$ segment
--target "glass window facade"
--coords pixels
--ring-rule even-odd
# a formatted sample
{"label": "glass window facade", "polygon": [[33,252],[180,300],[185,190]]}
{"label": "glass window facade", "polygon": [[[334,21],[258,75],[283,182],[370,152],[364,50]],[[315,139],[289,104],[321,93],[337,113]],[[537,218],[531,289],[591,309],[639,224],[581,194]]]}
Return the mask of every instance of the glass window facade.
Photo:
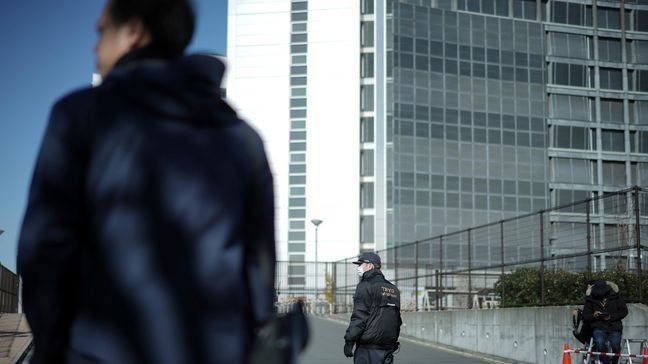
{"label": "glass window facade", "polygon": [[[401,0],[386,2],[386,113],[384,121],[373,119],[375,80],[374,34],[361,26],[361,77],[361,158],[368,156],[367,148],[386,148],[387,243],[411,241],[545,208],[597,196],[648,180],[648,169],[642,161],[648,149],[648,41],[644,32],[648,32],[648,11],[627,0],[624,11],[618,1],[598,2],[594,11],[592,1],[562,0]],[[373,126],[385,122],[385,146],[374,146]],[[373,212],[363,205],[363,217],[373,221]],[[369,24],[374,18],[361,15],[361,24]],[[363,169],[361,177],[374,177]],[[364,185],[363,193],[374,192]]]}
{"label": "glass window facade", "polygon": [[[492,220],[545,208],[547,199],[546,188],[533,188],[534,183],[545,187],[549,178],[548,173],[545,83],[547,76],[543,43],[544,33],[540,23],[449,11],[441,9],[399,2],[394,5],[393,131],[392,180],[394,241],[409,241],[427,237],[432,232],[447,232]],[[508,14],[508,2],[466,2],[457,4],[469,11],[497,14],[499,6]],[[535,1],[522,1],[512,9],[517,18],[537,18]]]}
{"label": "glass window facade", "polygon": [[[291,96],[289,105],[290,124],[289,141],[290,139],[289,149],[290,156],[289,167],[288,226],[288,261],[293,262],[303,262],[305,258],[304,254],[306,250],[306,237],[305,222],[307,201],[305,189],[307,168],[306,159],[307,142],[306,121],[308,103],[306,90],[307,80],[307,49],[308,35],[307,31],[308,3],[304,1],[292,1],[291,6],[291,27],[290,48],[291,52],[290,77]],[[289,284],[296,285],[303,285],[305,281],[304,264],[292,264],[289,268]]]}

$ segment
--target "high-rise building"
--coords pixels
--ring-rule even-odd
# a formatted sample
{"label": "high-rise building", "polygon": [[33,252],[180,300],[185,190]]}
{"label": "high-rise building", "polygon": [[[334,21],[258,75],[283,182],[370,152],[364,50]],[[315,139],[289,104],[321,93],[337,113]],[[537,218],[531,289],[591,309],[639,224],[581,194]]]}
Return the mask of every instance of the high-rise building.
{"label": "high-rise building", "polygon": [[[280,256],[291,261],[314,259],[314,231],[308,222],[312,217],[325,220],[320,229],[320,260],[352,255],[359,250],[378,249],[616,191],[625,187],[648,184],[648,0],[306,0],[229,0],[228,49],[230,68],[228,95],[240,112],[257,126],[266,140],[277,182]],[[552,222],[554,231],[577,229],[567,218],[558,216]],[[603,223],[595,234],[603,238],[607,232]]]}

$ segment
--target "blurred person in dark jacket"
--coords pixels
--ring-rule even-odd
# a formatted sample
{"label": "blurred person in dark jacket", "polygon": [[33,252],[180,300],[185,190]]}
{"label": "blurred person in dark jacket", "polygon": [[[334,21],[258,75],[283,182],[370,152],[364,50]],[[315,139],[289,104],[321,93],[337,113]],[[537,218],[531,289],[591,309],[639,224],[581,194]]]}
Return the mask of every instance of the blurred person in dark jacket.
{"label": "blurred person in dark jacket", "polygon": [[103,79],[101,86],[76,91],[62,98],[53,107],[36,164],[18,249],[18,270],[23,280],[23,307],[31,327],[35,345],[32,363],[228,363],[245,363],[253,331],[272,314],[275,254],[272,179],[261,139],[220,97],[220,85],[225,66],[215,57],[183,54],[193,35],[195,17],[190,3],[184,0],[108,0],[98,22],[97,65]]}
{"label": "blurred person in dark jacket", "polygon": [[[344,353],[346,357],[354,357],[354,364],[393,364],[393,352],[399,348],[398,339],[402,322],[400,312],[400,293],[396,286],[388,281],[380,270],[381,264],[380,258],[376,253],[367,252],[359,255],[358,260],[352,263],[357,265],[359,275],[361,280],[357,286],[353,299],[353,310],[350,323],[344,337],[345,342]],[[352,350],[355,344],[355,352]]]}
{"label": "blurred person in dark jacket", "polygon": [[[627,305],[621,296],[620,298],[618,286],[611,281],[597,280],[590,283],[586,292],[586,301],[583,310],[583,319],[590,324],[597,351],[604,352],[608,352],[608,347],[605,341],[609,341],[611,348],[614,353],[620,353],[621,349],[621,340],[623,327],[622,323],[622,319],[626,317],[628,313]],[[616,364],[619,358],[613,357],[601,356],[600,359],[603,364],[611,363]]]}

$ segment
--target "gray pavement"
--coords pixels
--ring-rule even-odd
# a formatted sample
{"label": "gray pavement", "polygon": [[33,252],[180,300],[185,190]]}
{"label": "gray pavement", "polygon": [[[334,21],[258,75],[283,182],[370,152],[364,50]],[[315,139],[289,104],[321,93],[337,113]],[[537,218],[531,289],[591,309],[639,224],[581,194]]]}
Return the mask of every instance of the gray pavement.
{"label": "gray pavement", "polygon": [[[343,352],[343,337],[346,327],[344,324],[324,318],[309,316],[309,322],[311,335],[309,344],[305,352],[302,356],[301,364],[353,364],[352,358],[345,358]],[[410,340],[404,339],[400,339],[401,347],[400,352],[395,355],[395,364],[430,364],[493,363],[490,361],[482,361],[476,358],[455,353],[425,345],[420,344]]]}

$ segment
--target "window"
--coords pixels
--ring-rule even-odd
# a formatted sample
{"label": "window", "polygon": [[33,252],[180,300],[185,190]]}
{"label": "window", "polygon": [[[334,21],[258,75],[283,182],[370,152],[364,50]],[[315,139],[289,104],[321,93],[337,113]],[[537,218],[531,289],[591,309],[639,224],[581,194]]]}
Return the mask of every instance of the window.
{"label": "window", "polygon": [[624,133],[625,132],[616,130],[601,130],[602,146],[602,151],[625,152]]}
{"label": "window", "polygon": [[558,148],[578,149],[585,150],[590,149],[590,131],[588,128],[557,125],[553,126],[554,132],[554,146]]}
{"label": "window", "polygon": [[374,22],[372,21],[363,21],[361,24],[361,46],[364,47],[373,47],[374,45]]}
{"label": "window", "polygon": [[291,45],[291,54],[300,53],[306,53],[307,51],[307,44],[294,44],[296,45]]}
{"label": "window", "polygon": [[[600,68],[599,72],[600,80],[600,87],[604,89],[623,90],[622,75],[622,70],[618,69],[604,68]],[[647,85],[647,91],[648,89],[648,83]]]}
{"label": "window", "polygon": [[631,184],[640,186],[644,186],[648,185],[648,163],[633,163],[631,168],[632,176],[632,182]]}
{"label": "window", "polygon": [[635,70],[633,73],[633,79],[634,77],[633,84],[633,90],[635,91],[648,92],[648,70]]}
{"label": "window", "polygon": [[551,33],[550,37],[551,45],[551,55],[563,57],[586,59],[591,58],[592,52],[592,47],[590,47],[591,42],[591,38],[584,35],[561,33]]}
{"label": "window", "polygon": [[307,9],[307,2],[305,1],[301,1],[299,2],[292,2],[291,6],[291,10],[294,11],[306,11]]}
{"label": "window", "polygon": [[[509,15],[508,2],[507,0],[495,0],[496,10],[496,15],[504,16],[508,16]],[[487,1],[489,0],[484,0]]]}
{"label": "window", "polygon": [[374,150],[362,150],[361,153],[360,162],[361,176],[373,176],[374,172]]}
{"label": "window", "polygon": [[361,208],[374,208],[374,187],[372,182],[368,182],[366,183],[361,183],[360,190]]}
{"label": "window", "polygon": [[551,114],[553,118],[558,118],[576,120],[583,120],[587,121],[591,120],[590,113],[592,102],[593,101],[585,97],[554,94],[550,96],[551,100]]}
{"label": "window", "polygon": [[374,243],[374,216],[360,216],[360,239],[361,243]]}
{"label": "window", "polygon": [[295,32],[306,32],[307,30],[307,24],[305,23],[293,23],[292,26],[292,31]]}
{"label": "window", "polygon": [[591,194],[589,191],[571,190],[555,190],[555,197],[554,206],[562,206],[571,204],[575,205],[567,206],[559,211],[561,212],[584,213],[586,212],[586,204],[573,204],[576,202],[580,202],[589,198]]}
{"label": "window", "polygon": [[[304,286],[306,282],[306,281],[305,277],[288,277],[288,285],[291,286]],[[289,247],[289,250],[293,251],[295,251]],[[291,254],[290,257],[293,257]],[[294,262],[294,259],[290,259],[293,260]]]}
{"label": "window", "polygon": [[571,64],[555,63],[553,69],[553,83],[555,84],[573,86],[584,87],[588,87],[589,83],[587,79],[587,67],[583,65]]}
{"label": "window", "polygon": [[290,174],[301,174],[306,173],[306,164],[290,164],[289,171]]}
{"label": "window", "polygon": [[360,121],[360,129],[361,127],[360,133],[361,143],[367,143],[374,142],[374,121],[373,117],[363,117]]}
{"label": "window", "polygon": [[622,100],[612,99],[601,99],[601,113],[600,118],[602,122],[624,123],[623,102]]}
{"label": "window", "polygon": [[635,115],[635,123],[638,124],[648,124],[648,101],[635,101],[635,108],[636,106]]}
{"label": "window", "polygon": [[640,131],[637,133],[638,137],[638,145],[637,152],[641,153],[648,154],[648,131]]}
{"label": "window", "polygon": [[594,179],[593,179],[595,168],[593,168],[596,163],[590,160],[562,158],[553,158],[553,169],[553,182],[564,183],[571,183],[592,184]]}
{"label": "window", "polygon": [[552,6],[552,12],[551,17],[553,22],[566,24],[592,26],[592,7],[587,5],[572,3],[568,3],[561,1],[553,1]]}
{"label": "window", "polygon": [[372,53],[361,53],[361,77],[366,78],[373,78],[374,76],[374,54]]}
{"label": "window", "polygon": [[291,108],[302,107],[306,107],[306,104],[307,102],[305,98],[293,98],[291,99],[290,100],[290,106]]}
{"label": "window", "polygon": [[306,12],[295,12],[291,13],[291,21],[307,21],[308,19],[307,17],[308,13]]}
{"label": "window", "polygon": [[536,4],[535,0],[517,0],[513,2],[514,17],[519,18],[535,20],[536,18]]}
{"label": "window", "polygon": [[374,12],[374,4],[373,0],[361,0],[361,14],[366,15],[375,13]]}
{"label": "window", "polygon": [[291,275],[305,275],[305,265],[301,264],[302,265],[298,265],[290,264],[288,267],[288,274]]}
{"label": "window", "polygon": [[305,232],[303,231],[290,231],[289,234],[289,240],[292,241],[305,241]]}
{"label": "window", "polygon": [[643,63],[648,63],[648,41],[640,40],[634,40],[632,43],[634,51],[634,62]]}
{"label": "window", "polygon": [[307,42],[307,34],[305,33],[301,33],[297,34],[292,34],[291,37],[291,43],[303,43]]}
{"label": "window", "polygon": [[626,185],[626,181],[625,162],[614,162],[602,161],[603,175],[603,184],[608,185],[612,185],[621,187]]}
{"label": "window", "polygon": [[306,140],[306,131],[291,131],[290,134],[290,139],[291,141]]}
{"label": "window", "polygon": [[601,28],[616,29],[620,29],[620,10],[613,8],[607,8],[599,6],[597,9],[598,19],[598,26]]}
{"label": "window", "polygon": [[364,111],[373,111],[374,107],[374,86],[372,85],[361,85],[361,110]]}
{"label": "window", "polygon": [[621,40],[612,38],[599,38],[599,58],[601,61],[616,62],[622,62],[621,51]]}
{"label": "window", "polygon": [[634,22],[635,26],[635,30],[642,31],[648,31],[648,10],[635,10],[635,17]]}

